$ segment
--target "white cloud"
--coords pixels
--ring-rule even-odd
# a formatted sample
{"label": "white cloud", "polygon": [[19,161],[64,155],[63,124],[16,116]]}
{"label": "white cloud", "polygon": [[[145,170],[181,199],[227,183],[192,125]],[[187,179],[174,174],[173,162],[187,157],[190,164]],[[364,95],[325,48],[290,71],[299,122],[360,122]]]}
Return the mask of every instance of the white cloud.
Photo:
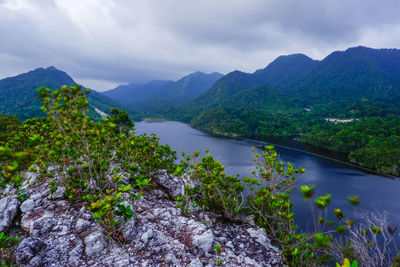
{"label": "white cloud", "polygon": [[360,44],[378,47],[400,47],[400,40],[400,2],[396,0],[379,1],[367,0],[349,0],[345,2],[329,0],[308,0],[302,1],[280,0],[218,0],[187,1],[169,0],[116,0],[110,1],[86,0],[0,0],[0,52],[0,77],[24,72],[34,67],[54,65],[70,74],[78,81],[85,81],[90,88],[105,90],[117,83],[140,82],[152,79],[176,79],[193,71],[210,71],[228,72],[236,69],[251,71],[265,66],[280,54],[303,53],[320,60],[332,51]]}

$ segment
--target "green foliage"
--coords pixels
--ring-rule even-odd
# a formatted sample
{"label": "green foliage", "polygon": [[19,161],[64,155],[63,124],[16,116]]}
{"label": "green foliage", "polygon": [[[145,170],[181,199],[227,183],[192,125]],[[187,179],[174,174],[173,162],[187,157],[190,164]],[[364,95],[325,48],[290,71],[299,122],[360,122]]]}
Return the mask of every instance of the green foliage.
{"label": "green foliage", "polygon": [[[256,170],[252,173],[260,178],[263,184],[258,190],[251,186],[249,187],[255,191],[255,194],[249,196],[248,205],[249,212],[254,215],[258,225],[264,227],[281,249],[286,262],[294,266],[300,266],[310,260],[314,260],[315,254],[309,249],[313,246],[307,242],[306,234],[296,233],[297,226],[294,222],[293,204],[290,200],[290,196],[292,189],[296,181],[296,176],[303,174],[305,169],[296,169],[289,163],[284,163],[278,160],[278,155],[272,146],[267,146],[262,156],[255,155]],[[313,188],[305,187],[302,189],[306,196],[312,196]]]}
{"label": "green foliage", "polygon": [[220,254],[225,250],[218,244],[217,244],[213,247],[216,254],[217,254],[217,258],[214,262],[216,266],[222,266],[223,262],[223,260],[224,259],[220,258]]}
{"label": "green foliage", "polygon": [[7,236],[4,232],[0,232],[0,267],[13,266],[10,252],[10,248],[14,245],[18,244],[19,240],[18,236],[13,237]]}
{"label": "green foliage", "polygon": [[350,262],[346,257],[343,262],[343,264],[337,263],[336,262],[336,267],[357,267],[358,265],[357,261],[355,260],[350,263]]}
{"label": "green foliage", "polygon": [[313,126],[310,131],[302,136],[302,141],[321,147],[336,151],[348,153],[349,160],[362,166],[384,173],[398,176],[400,173],[399,165],[400,151],[400,127],[399,129],[400,118],[398,115],[390,114],[385,117],[370,117],[362,119],[349,123],[339,123],[335,124],[331,122],[326,122]]}
{"label": "green foliage", "polygon": [[30,139],[30,145],[35,152],[38,171],[43,179],[50,179],[49,184],[53,193],[58,185],[65,186],[65,196],[74,203],[86,205],[92,212],[94,217],[105,229],[110,236],[116,236],[124,221],[129,220],[134,214],[130,207],[123,204],[127,198],[140,198],[140,193],[136,195],[132,192],[134,186],[142,190],[149,186],[152,174],[160,169],[174,170],[175,153],[167,146],[160,145],[156,136],[136,136],[130,120],[126,112],[113,109],[111,117],[95,122],[88,117],[89,105],[86,96],[91,91],[77,86],[68,87],[63,86],[60,90],[52,91],[43,87],[38,92],[44,103],[42,110],[48,113],[48,118],[42,126],[46,131],[37,131]]}
{"label": "green foliage", "polygon": [[7,146],[0,146],[0,188],[4,188],[7,184],[11,184],[15,186],[15,187],[19,187],[22,183],[23,179],[20,172],[28,167],[32,162],[32,155],[28,152],[25,151],[21,152],[14,152]]}
{"label": "green foliage", "polygon": [[[203,156],[200,161],[195,161],[189,165],[191,166],[190,177],[200,184],[199,192],[201,195],[199,204],[207,207],[223,215],[227,218],[234,218],[241,210],[243,202],[243,194],[244,186],[239,178],[225,174],[224,170],[224,166],[210,155]],[[192,156],[192,158],[197,159],[199,155],[199,151]]]}

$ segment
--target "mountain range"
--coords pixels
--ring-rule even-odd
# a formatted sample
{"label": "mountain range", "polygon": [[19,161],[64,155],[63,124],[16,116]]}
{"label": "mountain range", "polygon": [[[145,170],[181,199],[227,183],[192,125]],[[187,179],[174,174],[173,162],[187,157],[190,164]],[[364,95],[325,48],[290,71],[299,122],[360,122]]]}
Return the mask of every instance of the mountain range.
{"label": "mountain range", "polygon": [[166,80],[154,80],[144,84],[136,83],[131,83],[127,85],[121,85],[113,89],[102,93],[106,96],[114,100],[127,105],[147,101],[161,100],[176,104],[179,104],[189,100],[193,99],[211,87],[214,82],[223,76],[222,74],[216,72],[208,74],[200,72],[195,72],[184,77],[176,81]]}
{"label": "mountain range", "polygon": [[[400,86],[400,49],[374,49],[360,46],[332,53],[322,60],[314,60],[303,54],[280,56],[264,68],[248,74],[237,70],[224,75],[215,72],[210,74],[195,72],[176,81],[166,80],[156,80],[141,84],[133,83],[122,85],[103,93],[92,91],[89,96],[92,117],[99,117],[94,108],[106,112],[113,107],[125,108],[133,119],[148,117],[170,119],[188,122],[195,128],[221,134],[236,135],[259,139],[271,136],[298,136],[304,142],[336,151],[348,153],[349,159],[361,165],[386,173],[399,175],[400,157]],[[27,73],[0,80],[0,113],[4,114],[17,115],[21,120],[44,115],[40,109],[41,104],[36,95],[36,89],[42,85],[56,90],[63,85],[75,85],[74,80],[66,73],[53,67],[35,69]],[[333,123],[330,118],[341,119],[347,123]]]}

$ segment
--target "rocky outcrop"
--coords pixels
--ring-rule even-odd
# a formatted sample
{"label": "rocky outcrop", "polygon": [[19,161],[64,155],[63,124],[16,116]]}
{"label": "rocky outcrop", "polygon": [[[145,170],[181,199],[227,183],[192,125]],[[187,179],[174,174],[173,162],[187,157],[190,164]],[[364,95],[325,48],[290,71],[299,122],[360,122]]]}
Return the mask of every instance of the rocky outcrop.
{"label": "rocky outcrop", "polygon": [[[14,194],[10,193],[0,200],[0,226],[2,230],[19,231],[21,243],[12,251],[19,266],[192,266],[215,266],[220,261],[223,266],[282,266],[280,252],[271,245],[265,230],[245,222],[230,222],[211,212],[195,211],[191,214],[184,216],[171,198],[178,196],[183,192],[185,183],[191,182],[183,178],[171,176],[163,172],[158,172],[153,180],[158,186],[150,191],[145,191],[140,200],[127,200],[135,212],[133,218],[126,222],[121,230],[120,240],[109,238],[101,227],[93,220],[90,212],[85,208],[63,199],[63,188],[58,188],[55,193],[51,194],[47,184],[36,184],[27,188],[28,198],[20,205]],[[214,250],[215,245],[219,245],[222,249],[219,256]],[[21,215],[16,217],[17,212]]]}
{"label": "rocky outcrop", "polygon": [[0,232],[4,232],[5,231],[10,227],[13,220],[17,213],[19,205],[19,203],[15,195],[11,195],[6,197],[5,197],[0,200]]}

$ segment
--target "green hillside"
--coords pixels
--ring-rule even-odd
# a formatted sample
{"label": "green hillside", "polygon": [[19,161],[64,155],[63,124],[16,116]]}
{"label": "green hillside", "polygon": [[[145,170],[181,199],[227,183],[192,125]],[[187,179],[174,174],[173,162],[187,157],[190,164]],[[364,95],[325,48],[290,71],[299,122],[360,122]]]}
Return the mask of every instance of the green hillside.
{"label": "green hillside", "polygon": [[[63,85],[71,86],[77,83],[66,73],[53,67],[48,67],[47,69],[39,68],[26,73],[0,80],[0,114],[7,115],[16,115],[20,120],[24,120],[35,117],[42,117],[46,115],[40,109],[42,104],[37,95],[36,89],[42,86],[55,90],[58,89]],[[100,118],[99,114],[93,109],[95,107],[104,112],[108,112],[113,107],[119,107],[120,105],[109,99],[96,91],[92,91],[89,97],[88,97],[91,103],[90,115],[95,118]]]}

